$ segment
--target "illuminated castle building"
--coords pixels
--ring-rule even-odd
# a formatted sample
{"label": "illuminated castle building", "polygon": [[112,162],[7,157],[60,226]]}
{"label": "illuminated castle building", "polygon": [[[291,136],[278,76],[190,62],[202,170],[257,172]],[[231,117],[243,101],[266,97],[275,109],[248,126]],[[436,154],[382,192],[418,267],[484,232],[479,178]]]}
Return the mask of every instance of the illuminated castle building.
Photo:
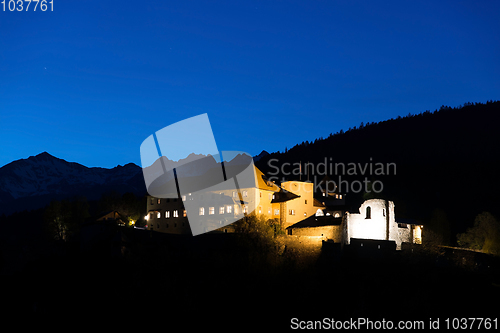
{"label": "illuminated castle building", "polygon": [[[256,187],[224,190],[198,195],[189,193],[179,198],[165,199],[148,196],[146,221],[147,219],[148,229],[161,232],[179,234],[189,234],[190,230],[183,202],[188,200],[197,202],[199,216],[204,217],[208,231],[216,230],[222,232],[233,232],[232,226],[224,223],[229,217],[238,219],[253,211],[258,215],[263,215],[268,219],[278,219],[282,228],[284,229],[310,216],[315,215],[317,211],[326,207],[313,197],[313,183],[291,181],[282,183],[280,187],[268,180],[258,168],[255,167]],[[256,207],[251,207],[254,202]]]}
{"label": "illuminated castle building", "polygon": [[266,219],[277,219],[288,236],[308,237],[320,241],[331,240],[336,243],[350,244],[362,240],[387,241],[395,243],[396,249],[401,249],[402,243],[421,243],[421,226],[412,220],[395,220],[394,202],[380,199],[371,199],[364,202],[357,211],[346,210],[345,199],[341,194],[330,192],[326,189],[315,195],[312,182],[292,181],[281,182],[281,187],[268,180],[258,168],[255,167],[255,187],[222,190],[200,194],[189,193],[178,198],[162,198],[148,197],[146,218],[148,230],[176,234],[192,234],[183,202],[196,203],[198,218],[202,218],[207,232],[234,232],[234,227],[226,222],[240,219],[252,211],[258,215],[264,215]]}

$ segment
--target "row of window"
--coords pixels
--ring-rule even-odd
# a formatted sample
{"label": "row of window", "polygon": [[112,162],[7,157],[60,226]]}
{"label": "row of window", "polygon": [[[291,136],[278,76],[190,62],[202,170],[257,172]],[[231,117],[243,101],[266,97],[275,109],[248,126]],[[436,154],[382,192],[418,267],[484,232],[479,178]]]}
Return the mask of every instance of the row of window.
{"label": "row of window", "polygon": [[[233,205],[227,205],[225,206],[220,206],[218,212],[220,214],[231,214],[233,211]],[[167,220],[172,217],[175,218],[179,217],[179,210],[174,210],[172,211],[166,211],[164,216]],[[208,215],[215,215],[215,207],[208,207]],[[199,207],[199,215],[205,215],[205,207]],[[248,212],[247,206],[243,205],[243,214]],[[156,216],[158,219],[162,217],[162,213],[157,211]],[[295,210],[291,209],[293,210],[289,210],[289,215],[295,215]],[[274,215],[279,215],[279,209],[274,209]],[[262,208],[260,205],[258,210],[259,214],[262,214]],[[268,210],[268,214],[271,216],[272,210],[269,206]],[[186,210],[183,210],[183,217],[187,216]],[[235,213],[237,213],[237,209],[235,209]]]}
{"label": "row of window", "polygon": [[[199,195],[199,200],[203,200],[204,198],[211,199],[215,199],[217,198],[217,194],[215,193],[209,193],[211,194],[207,194],[204,196],[203,194]],[[187,195],[183,195],[182,197],[182,201],[185,201],[189,199],[190,201],[194,200],[194,196],[190,193]],[[234,191],[232,193],[232,197],[234,198],[238,198],[238,192]],[[242,191],[242,196],[244,197],[248,197],[248,191],[244,190],[246,191]],[[225,194],[221,192],[218,194],[220,197],[224,197],[226,195]]]}
{"label": "row of window", "polygon": [[[226,205],[228,206],[220,206],[219,209],[219,214],[232,213],[232,208],[234,208],[230,205]],[[208,210],[208,215],[214,215],[215,213],[215,207],[209,207]],[[200,207],[199,210],[199,215],[205,215],[205,207]],[[248,211],[247,206],[243,205],[242,207],[243,209],[243,213],[247,213]],[[274,211],[274,215],[278,215],[280,214],[280,210],[279,209],[275,209]],[[263,212],[262,208],[260,205],[257,213],[262,214]],[[270,215],[272,214],[272,209],[270,206],[267,213]],[[290,210],[290,215],[295,215],[295,210]],[[237,205],[235,208],[235,213],[237,213]]]}
{"label": "row of window", "polygon": [[[194,200],[194,196],[190,193],[187,195],[183,195],[182,197],[182,201],[190,200]],[[156,204],[161,204],[161,199],[157,199],[151,198],[150,203],[152,206],[156,200]],[[207,194],[208,197],[212,199],[216,198],[217,194],[216,193]],[[243,189],[242,193],[242,197],[248,197],[248,191]],[[236,191],[232,191],[232,197],[234,198],[238,198],[238,192]],[[271,200],[275,198],[275,194],[268,193],[268,199]],[[173,199],[162,199],[167,201],[165,202],[170,202],[170,200],[172,200],[172,202],[176,202],[178,198],[173,198],[175,199]],[[204,195],[200,195],[199,197],[200,201],[204,199]],[[225,194],[221,192],[222,193],[219,193],[220,196],[224,196]],[[262,192],[260,192],[260,197],[262,197]]]}
{"label": "row of window", "polygon": [[[176,218],[180,216],[179,215],[178,210],[174,210],[173,212],[172,210],[172,217]],[[171,216],[170,211],[166,211],[165,214],[165,218],[170,218]],[[186,217],[187,215],[186,210],[183,210],[183,217]],[[157,218],[161,218],[161,212],[157,212]]]}
{"label": "row of window", "polygon": [[[231,205],[228,205],[224,206],[220,206],[219,209],[219,214],[226,214],[224,213],[231,214],[233,211],[233,206]],[[215,213],[215,206],[214,208],[213,206],[208,208],[208,214],[210,215],[214,215]],[[199,210],[199,215],[205,215],[205,207],[200,207]],[[246,213],[246,206],[243,206],[243,212]]]}
{"label": "row of window", "polygon": [[[187,195],[183,195],[182,197],[182,201],[190,200],[194,200],[194,196],[190,193]],[[208,198],[212,199],[215,199],[217,195],[216,193],[212,193],[210,194],[206,194],[207,200]],[[158,199],[151,198],[150,203],[152,206],[156,200],[158,205],[159,203],[160,205],[162,199]],[[268,193],[268,199],[271,200],[276,198],[277,194]],[[242,191],[242,196],[244,197],[248,197],[248,193],[247,189]],[[238,192],[234,191],[232,193],[232,197],[234,198],[238,198]],[[166,200],[166,202],[170,202],[170,200],[172,200],[172,202],[177,202],[176,198],[172,199],[164,199],[162,200]],[[338,199],[342,199],[342,195],[337,194],[336,197]],[[204,195],[199,195],[199,199],[202,200],[204,199]],[[219,193],[219,194],[222,198],[225,194],[221,192],[221,193]],[[260,197],[262,197],[262,192],[259,192]],[[305,204],[307,204],[307,200],[305,200]]]}

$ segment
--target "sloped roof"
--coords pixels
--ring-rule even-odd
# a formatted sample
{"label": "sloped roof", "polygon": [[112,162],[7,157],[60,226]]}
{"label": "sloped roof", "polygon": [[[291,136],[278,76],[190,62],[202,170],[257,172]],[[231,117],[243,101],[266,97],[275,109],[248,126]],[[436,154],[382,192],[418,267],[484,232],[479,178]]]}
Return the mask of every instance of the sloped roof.
{"label": "sloped roof", "polygon": [[257,186],[260,189],[272,191],[276,192],[280,191],[280,188],[275,184],[271,181],[268,180],[264,173],[259,170],[256,166],[254,166]]}
{"label": "sloped roof", "polygon": [[336,218],[332,216],[317,216],[313,215],[309,217],[286,228],[289,229],[297,228],[314,227],[318,227],[332,225],[340,225],[342,222],[342,217]]}
{"label": "sloped roof", "polygon": [[323,203],[318,200],[314,198],[313,202],[313,206],[316,207],[324,208],[327,206],[323,205]]}
{"label": "sloped roof", "polygon": [[[96,219],[96,220],[105,219],[103,218],[112,213],[113,213],[113,217],[111,217],[114,219],[118,218],[122,218],[122,217],[121,213],[116,210],[112,210],[101,213]],[[111,219],[111,218],[110,216],[109,219]]]}
{"label": "sloped roof", "polygon": [[272,199],[271,203],[279,203],[284,202],[295,199],[295,198],[299,198],[300,196],[289,191],[288,191],[281,189],[281,191],[277,193],[275,193],[275,195],[274,199]]}

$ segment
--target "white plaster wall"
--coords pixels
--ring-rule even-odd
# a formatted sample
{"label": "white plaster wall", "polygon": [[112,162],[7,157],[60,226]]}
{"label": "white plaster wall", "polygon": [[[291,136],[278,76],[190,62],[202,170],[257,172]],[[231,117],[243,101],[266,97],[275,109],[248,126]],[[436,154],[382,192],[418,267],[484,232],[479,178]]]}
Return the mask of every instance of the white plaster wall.
{"label": "white plaster wall", "polygon": [[[385,201],[380,199],[371,199],[364,202],[359,209],[359,213],[347,213],[347,237],[348,235],[347,243],[350,244],[350,238],[373,239],[377,239],[384,240],[386,237],[386,218],[383,214],[383,210],[385,209]],[[366,219],[366,208],[371,207],[371,219]],[[392,203],[392,213],[390,208],[390,219],[394,220],[394,206]]]}
{"label": "white plaster wall", "polygon": [[[395,220],[395,206],[392,201],[388,201],[388,208],[384,199],[371,199],[364,202],[359,209],[359,213],[346,213],[347,227],[347,244],[350,244],[350,238],[382,240],[386,240],[386,216],[384,216],[384,209],[386,215],[389,214],[389,240],[395,241],[397,246],[397,250],[401,250],[401,242],[409,242],[411,239],[411,229],[409,225],[407,228],[398,228],[398,225]],[[366,220],[366,208],[371,207],[371,218]]]}

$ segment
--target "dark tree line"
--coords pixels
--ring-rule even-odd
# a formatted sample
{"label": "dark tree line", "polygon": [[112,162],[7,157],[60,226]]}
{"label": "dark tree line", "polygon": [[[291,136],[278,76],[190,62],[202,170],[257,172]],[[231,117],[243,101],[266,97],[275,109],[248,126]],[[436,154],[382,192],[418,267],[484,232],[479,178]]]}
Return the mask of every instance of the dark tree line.
{"label": "dark tree line", "polygon": [[[363,121],[359,126],[332,134],[324,139],[320,138],[311,142],[305,141],[283,152],[272,153],[260,159],[256,164],[265,174],[277,170],[271,166],[287,163],[309,162],[316,166],[327,158],[329,163],[366,163],[370,161],[384,163],[395,163],[397,167],[397,175],[369,176],[370,181],[379,180],[383,182],[383,191],[377,195],[381,198],[394,201],[396,205],[396,216],[416,219],[439,230],[443,242],[452,245],[458,245],[454,235],[466,232],[467,228],[472,227],[476,216],[485,210],[495,216],[500,216],[500,191],[500,180],[498,176],[500,133],[497,127],[500,122],[500,101],[489,101],[485,103],[469,103],[456,107],[443,106],[432,112],[428,110],[420,114],[412,114],[376,123]],[[347,203],[351,205],[350,209],[357,209],[367,193],[349,193]],[[283,174],[273,175],[279,179],[298,180],[300,176]],[[363,181],[364,176],[346,176],[342,179]],[[338,175],[327,173],[328,177],[335,180]],[[335,119],[329,119],[334,123]]]}

